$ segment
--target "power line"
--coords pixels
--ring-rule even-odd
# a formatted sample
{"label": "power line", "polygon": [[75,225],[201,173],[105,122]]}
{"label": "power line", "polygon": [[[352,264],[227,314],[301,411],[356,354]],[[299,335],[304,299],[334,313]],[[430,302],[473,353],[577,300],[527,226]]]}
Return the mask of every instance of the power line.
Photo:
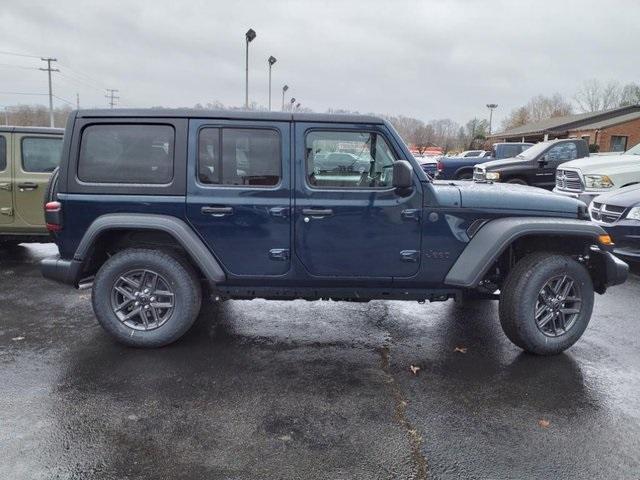
{"label": "power line", "polygon": [[59,62],[59,65],[72,72],[77,77],[81,79],[85,76],[85,81],[89,80],[93,83],[98,84],[102,84],[102,81],[96,79],[89,75],[79,71],[79,70],[72,68],[65,64],[60,64]]}
{"label": "power line", "polygon": [[97,91],[102,92],[104,91],[104,88],[99,87],[86,82],[76,77],[70,76],[66,73],[59,72],[59,76],[64,77],[65,80],[75,84],[76,86],[80,86],[87,87],[94,89]]}
{"label": "power line", "polygon": [[7,95],[18,95],[37,96],[45,96],[49,94],[43,93],[32,93],[18,92],[14,92],[0,91],[0,94]]}
{"label": "power line", "polygon": [[72,102],[61,97],[54,95],[53,96],[53,97],[72,106],[74,106],[76,105]]}
{"label": "power line", "polygon": [[30,67],[18,65],[10,64],[0,63],[0,66],[5,67],[9,67],[21,69],[36,70],[39,68],[35,67]]}
{"label": "power line", "polygon": [[0,54],[16,56],[22,57],[33,58],[42,58],[39,56],[31,55],[18,53],[5,51],[0,51]]}

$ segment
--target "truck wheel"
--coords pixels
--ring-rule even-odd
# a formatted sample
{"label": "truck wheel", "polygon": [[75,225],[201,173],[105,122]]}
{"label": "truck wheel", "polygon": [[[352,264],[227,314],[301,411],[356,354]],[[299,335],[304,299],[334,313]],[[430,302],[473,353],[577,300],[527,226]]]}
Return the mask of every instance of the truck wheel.
{"label": "truck wheel", "polygon": [[504,183],[523,185],[528,185],[528,184],[525,180],[518,178],[513,178],[508,180]]}
{"label": "truck wheel", "polygon": [[185,261],[166,252],[147,249],[127,249],[112,256],[100,269],[94,279],[92,298],[94,312],[101,326],[117,340],[125,345],[139,347],[159,347],[172,343],[183,335],[192,326],[200,311],[202,298],[200,282],[193,268]]}
{"label": "truck wheel", "polygon": [[515,344],[527,352],[542,355],[551,355],[559,353],[570,347],[581,337],[589,322],[593,310],[594,294],[592,280],[586,268],[568,255],[543,252],[529,255],[517,263],[507,277],[502,289],[499,307],[500,320],[504,333]]}

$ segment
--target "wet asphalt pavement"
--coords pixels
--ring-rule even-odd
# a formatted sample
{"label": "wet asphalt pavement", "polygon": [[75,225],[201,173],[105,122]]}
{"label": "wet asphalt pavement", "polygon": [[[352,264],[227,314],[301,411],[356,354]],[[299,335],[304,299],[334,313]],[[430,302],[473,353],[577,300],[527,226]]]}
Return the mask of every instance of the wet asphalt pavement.
{"label": "wet asphalt pavement", "polygon": [[[640,276],[598,298],[591,324],[581,341],[564,354],[550,358],[530,357],[508,342],[500,330],[495,302],[482,302],[466,307],[454,303],[428,304],[377,301],[369,303],[230,301],[206,307],[195,327],[179,343],[157,350],[136,350],[117,345],[99,328],[91,312],[89,291],[77,291],[42,279],[36,261],[55,252],[53,245],[31,245],[0,251],[0,479],[170,478],[193,479],[289,479],[556,478],[640,478]],[[416,376],[411,373],[410,365],[421,367]]]}

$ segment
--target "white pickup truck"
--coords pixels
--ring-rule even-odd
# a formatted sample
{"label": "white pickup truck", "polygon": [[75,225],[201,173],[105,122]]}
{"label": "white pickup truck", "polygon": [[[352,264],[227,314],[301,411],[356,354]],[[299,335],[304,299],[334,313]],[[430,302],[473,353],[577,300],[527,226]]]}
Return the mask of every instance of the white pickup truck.
{"label": "white pickup truck", "polygon": [[631,185],[640,184],[640,143],[622,154],[616,154],[592,156],[571,161],[561,164],[556,171],[556,185],[552,192],[580,199],[588,205],[598,195]]}

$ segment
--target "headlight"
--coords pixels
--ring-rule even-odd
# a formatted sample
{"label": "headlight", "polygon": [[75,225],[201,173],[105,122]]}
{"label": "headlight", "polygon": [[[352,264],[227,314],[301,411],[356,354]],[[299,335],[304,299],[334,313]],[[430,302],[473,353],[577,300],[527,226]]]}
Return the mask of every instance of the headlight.
{"label": "headlight", "polygon": [[607,189],[613,187],[614,185],[612,181],[608,176],[604,175],[584,175],[585,183],[585,188],[602,189]]}
{"label": "headlight", "polygon": [[635,208],[631,208],[627,215],[627,218],[640,221],[640,207],[633,207]]}
{"label": "headlight", "polygon": [[488,180],[499,180],[500,176],[499,172],[487,172],[485,178]]}

